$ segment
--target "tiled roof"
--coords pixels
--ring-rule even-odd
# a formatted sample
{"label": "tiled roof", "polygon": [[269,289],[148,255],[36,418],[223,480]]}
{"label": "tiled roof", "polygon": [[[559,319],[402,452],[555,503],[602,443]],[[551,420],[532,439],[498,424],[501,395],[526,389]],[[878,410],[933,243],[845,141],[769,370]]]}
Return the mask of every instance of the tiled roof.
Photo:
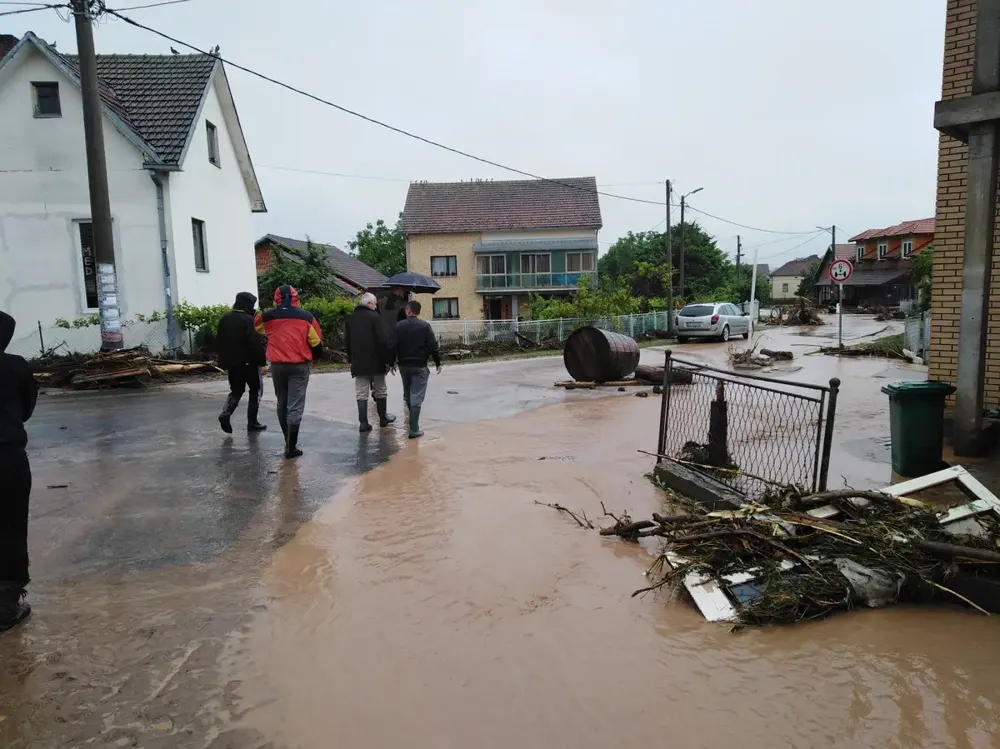
{"label": "tiled roof", "polygon": [[[370,267],[353,256],[334,246],[313,242],[313,246],[325,250],[330,264],[336,274],[340,276],[352,286],[365,290],[379,288],[384,285],[387,278],[384,274]],[[267,241],[280,245],[300,254],[306,251],[307,244],[306,240],[300,240],[269,234],[263,237],[254,244],[260,244]]]}
{"label": "tiled roof", "polygon": [[756,273],[759,278],[766,278],[770,276],[770,271],[769,264],[763,263],[765,264],[758,264]]}
{"label": "tiled roof", "polygon": [[591,177],[545,180],[491,181],[475,181],[451,183],[412,183],[409,188],[403,214],[403,224],[406,234],[425,234],[488,231],[573,228],[600,229],[602,223],[596,179]]}
{"label": "tiled roof", "polygon": [[933,234],[935,230],[935,218],[924,218],[926,219],[911,220],[889,227],[868,230],[851,238],[849,242],[859,242],[886,237],[914,235],[919,234]]}
{"label": "tiled roof", "polygon": [[[880,286],[894,281],[909,275],[909,270],[900,268],[877,268],[855,267],[854,272],[843,284],[847,286]],[[816,283],[817,286],[827,286],[833,283],[828,274],[824,274]]]}
{"label": "tiled roof", "polygon": [[[155,150],[163,164],[178,164],[217,59],[208,55],[98,55],[97,62],[103,101]],[[75,74],[79,76],[78,57],[73,55],[61,55]]]}
{"label": "tiled roof", "polygon": [[856,248],[854,244],[835,244],[835,259],[842,260],[840,259],[853,261],[856,257]]}
{"label": "tiled roof", "polygon": [[807,257],[789,261],[771,273],[771,277],[777,277],[798,276],[807,271],[815,264],[819,264],[821,260],[817,255],[812,255]]}

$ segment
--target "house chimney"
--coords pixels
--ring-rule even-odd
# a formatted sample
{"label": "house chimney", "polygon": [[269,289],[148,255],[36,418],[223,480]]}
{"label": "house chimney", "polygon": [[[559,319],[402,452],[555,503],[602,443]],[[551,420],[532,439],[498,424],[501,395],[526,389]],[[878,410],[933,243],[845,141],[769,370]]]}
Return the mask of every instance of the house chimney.
{"label": "house chimney", "polygon": [[0,34],[0,59],[2,59],[19,41],[18,37],[8,34]]}

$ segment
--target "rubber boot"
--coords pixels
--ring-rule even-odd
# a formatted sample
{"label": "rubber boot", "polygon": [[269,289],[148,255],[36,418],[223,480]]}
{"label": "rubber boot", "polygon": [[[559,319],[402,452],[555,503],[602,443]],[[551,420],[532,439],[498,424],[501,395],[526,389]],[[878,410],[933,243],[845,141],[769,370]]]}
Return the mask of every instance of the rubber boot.
{"label": "rubber boot", "polygon": [[10,630],[29,617],[31,613],[31,608],[29,604],[22,600],[25,594],[24,590],[19,585],[7,584],[0,584],[0,622],[0,632]]}
{"label": "rubber boot", "polygon": [[227,434],[232,434],[233,432],[230,415],[229,413],[224,412],[219,415],[218,419],[220,424],[221,429]]}
{"label": "rubber boot", "polygon": [[283,438],[287,441],[288,432],[287,421],[279,412],[278,417],[279,423],[283,436]]}
{"label": "rubber boot", "polygon": [[371,431],[372,427],[368,420],[368,414],[367,397],[366,399],[357,401],[359,424],[359,432],[363,433]]}
{"label": "rubber boot", "polygon": [[377,411],[380,421],[380,427],[384,428],[395,422],[396,418],[395,416],[387,413],[387,400],[383,398],[376,400]]}
{"label": "rubber boot", "polygon": [[424,433],[420,428],[419,421],[421,407],[418,406],[409,408],[409,432],[408,437],[411,439],[422,437]]}
{"label": "rubber boot", "polygon": [[291,459],[303,455],[303,451],[297,448],[297,444],[299,429],[299,424],[289,425],[286,440],[285,459]]}
{"label": "rubber boot", "polygon": [[258,422],[255,422],[248,424],[248,432],[258,432],[263,431],[267,429],[267,425],[264,425]]}
{"label": "rubber boot", "polygon": [[259,432],[267,429],[267,426],[260,423],[258,417],[259,405],[255,403],[253,407],[248,407],[248,432]]}

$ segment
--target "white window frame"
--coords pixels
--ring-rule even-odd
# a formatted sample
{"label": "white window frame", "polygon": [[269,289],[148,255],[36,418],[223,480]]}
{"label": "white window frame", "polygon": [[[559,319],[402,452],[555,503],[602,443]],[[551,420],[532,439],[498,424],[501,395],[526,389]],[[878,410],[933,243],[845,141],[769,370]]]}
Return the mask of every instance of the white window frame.
{"label": "white window frame", "polygon": [[[33,114],[34,118],[59,118],[63,116],[62,113],[61,90],[58,81],[31,81]],[[41,113],[39,107],[39,99],[38,94],[40,86],[54,86],[56,90],[56,101],[59,107],[59,113]]]}
{"label": "white window frame", "polygon": [[[432,277],[458,277],[458,270],[457,255],[432,255],[430,259],[430,268]],[[439,274],[434,272],[434,260],[442,258],[446,260],[446,266],[450,266],[452,264],[448,260],[454,260],[454,273],[446,269],[446,272]]]}
{"label": "white window frame", "polygon": [[859,261],[863,260],[865,251],[865,248],[863,243],[856,245],[856,259]]}
{"label": "white window frame", "polygon": [[[99,306],[90,307],[87,302],[86,281],[86,275],[83,260],[83,249],[80,228],[81,224],[90,224],[93,232],[93,220],[89,217],[72,218],[73,230],[74,254],[76,266],[79,270],[78,285],[79,303],[78,307],[84,315],[99,312]],[[94,266],[95,282],[97,271],[96,248],[95,251]],[[100,295],[99,284],[96,289],[98,296],[98,306]]]}
{"label": "white window frame", "polygon": [[885,259],[888,251],[888,245],[887,241],[881,241],[877,243],[877,256],[879,260]]}
{"label": "white window frame", "polygon": [[221,168],[221,160],[219,144],[218,129],[212,122],[206,120],[206,132],[208,152],[208,159],[210,163],[217,167]]}
{"label": "white window frame", "polygon": [[[460,306],[458,297],[445,297],[441,298],[436,298],[432,299],[432,319],[439,320],[452,320],[461,319],[460,314]],[[456,314],[454,317],[450,316],[441,317],[437,315],[436,304],[439,302],[448,302],[450,307],[450,302],[454,301],[455,305]]]}
{"label": "white window frame", "polygon": [[[202,273],[206,273],[210,272],[210,268],[209,253],[207,245],[207,230],[205,221],[194,217],[191,218],[192,238],[192,255],[196,272]],[[202,251],[204,263],[204,267],[198,268],[198,256],[197,247],[194,238],[194,230],[196,225],[200,227],[201,233]]]}
{"label": "white window frame", "polygon": [[908,258],[912,256],[913,248],[913,239],[904,239],[901,244],[901,254],[903,258]]}
{"label": "white window frame", "polygon": [[[541,252],[533,252],[528,251],[521,252],[518,263],[519,271],[520,275],[538,275],[539,273],[552,274],[552,270],[551,253]],[[537,271],[537,258],[542,256],[547,257],[549,269],[548,271]],[[533,260],[532,264],[532,270],[528,271],[523,271],[523,259],[530,256]]]}
{"label": "white window frame", "polygon": [[[565,258],[565,264],[566,268],[565,273],[569,274],[573,273],[577,273],[581,274],[586,273],[593,273],[596,269],[596,253],[592,251],[579,251],[577,252],[567,252]],[[570,264],[569,259],[572,255],[580,258],[581,270],[570,270],[569,265]],[[582,256],[587,256],[591,257],[591,269],[582,269]]]}

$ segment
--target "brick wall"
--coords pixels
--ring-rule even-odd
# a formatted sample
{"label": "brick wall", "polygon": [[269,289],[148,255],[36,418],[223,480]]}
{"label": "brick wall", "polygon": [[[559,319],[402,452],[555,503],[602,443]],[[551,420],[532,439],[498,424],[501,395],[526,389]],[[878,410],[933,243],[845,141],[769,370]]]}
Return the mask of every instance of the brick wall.
{"label": "brick wall", "polygon": [[274,263],[273,255],[270,243],[266,242],[255,246],[255,257],[257,274],[259,275],[268,269]]}
{"label": "brick wall", "polygon": [[[967,147],[963,143],[942,134],[939,141],[939,154],[933,277],[930,378],[954,383],[956,378],[964,241],[964,224],[966,192]],[[942,99],[954,99],[970,95],[976,24],[977,0],[948,0],[946,20]],[[995,406],[1000,400],[1000,328],[989,330],[985,402]],[[991,292],[991,318],[1000,311],[1000,237],[995,235]]]}

